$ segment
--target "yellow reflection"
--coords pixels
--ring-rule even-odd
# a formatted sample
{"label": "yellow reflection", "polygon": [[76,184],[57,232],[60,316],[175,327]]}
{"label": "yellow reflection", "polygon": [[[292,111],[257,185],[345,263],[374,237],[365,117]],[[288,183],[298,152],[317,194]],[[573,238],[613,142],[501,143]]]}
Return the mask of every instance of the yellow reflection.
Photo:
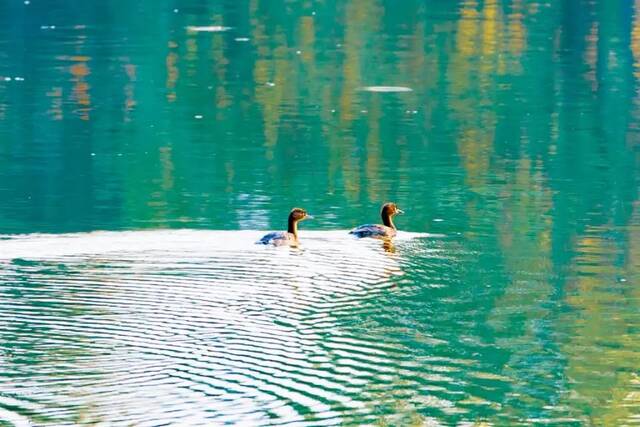
{"label": "yellow reflection", "polygon": [[137,73],[137,69],[135,65],[128,63],[124,65],[125,70],[128,80],[124,88],[125,97],[124,112],[124,121],[129,123],[130,119],[130,112],[133,110],[137,103],[136,104],[134,89],[134,84],[137,78],[136,73]]}
{"label": "yellow reflection", "polygon": [[381,101],[379,96],[374,96],[372,102],[371,109],[368,115],[368,132],[366,144],[366,182],[375,184],[369,186],[368,197],[372,202],[384,199],[383,194],[386,192],[381,188],[381,160],[382,150],[380,136],[380,123],[382,119],[382,110]]}
{"label": "yellow reflection", "polygon": [[588,67],[588,71],[585,72],[585,78],[591,83],[591,87],[594,92],[598,89],[598,82],[596,74],[598,54],[598,22],[593,22],[590,30],[586,37],[586,46],[584,56],[584,60]]}
{"label": "yellow reflection", "polygon": [[300,20],[299,30],[302,50],[301,55],[304,62],[309,66],[313,67],[315,63],[315,53],[313,47],[315,43],[315,26],[313,16],[303,16]]}
{"label": "yellow reflection", "polygon": [[63,98],[62,100],[63,92],[62,87],[54,87],[46,93],[47,97],[51,98],[51,106],[47,112],[51,116],[53,120],[61,120],[64,118],[62,106],[63,104]]}
{"label": "yellow reflection", "polygon": [[[186,39],[186,51],[185,60],[188,62],[195,62],[198,57],[198,48],[196,36]],[[187,67],[187,75],[190,77],[195,76],[196,72],[196,67]]]}
{"label": "yellow reflection", "polygon": [[[640,231],[637,225],[629,226],[628,237],[629,241],[623,268],[616,267],[616,260],[619,256],[621,243],[606,237],[612,224],[599,227],[589,227],[577,241],[578,256],[573,264],[575,279],[569,283],[567,300],[580,314],[558,323],[570,325],[570,341],[562,348],[567,357],[566,374],[572,385],[573,399],[593,407],[591,418],[594,425],[624,425],[634,419],[640,409],[637,368],[640,364],[640,345],[630,325],[638,325],[640,291],[632,283],[637,283],[640,257]],[[634,214],[630,224],[640,224],[640,210],[636,201]]]}
{"label": "yellow reflection", "polygon": [[[264,27],[259,25],[254,28],[252,36],[259,47],[259,57],[255,62],[253,73],[255,84],[255,98],[262,108],[265,145],[265,157],[270,161],[274,156],[274,149],[277,143],[282,104],[287,90],[291,91],[294,86],[291,82],[293,77],[290,61],[285,59],[288,52],[287,39],[281,28],[277,28],[278,33],[269,38],[263,33]],[[271,50],[268,44],[273,41],[276,47]]]}
{"label": "yellow reflection", "polygon": [[[212,43],[212,55],[214,66],[214,73],[218,82],[220,82],[215,91],[215,104],[218,109],[225,109],[233,104],[232,94],[227,91],[223,83],[226,81],[226,71],[229,60],[224,55],[224,37],[214,36]],[[224,116],[220,112],[217,116],[217,120],[224,120]]]}
{"label": "yellow reflection", "polygon": [[487,55],[494,54],[496,51],[496,43],[498,36],[498,31],[500,26],[500,22],[498,19],[498,6],[495,0],[485,2],[483,12],[483,16],[482,23],[483,21],[482,42],[482,54]]}
{"label": "yellow reflection", "polygon": [[169,51],[166,58],[165,62],[166,66],[167,78],[166,83],[167,93],[166,97],[168,102],[175,102],[177,98],[177,94],[175,90],[179,75],[179,71],[177,65],[179,57],[172,49],[177,49],[178,44],[172,41],[171,40],[168,44]]}
{"label": "yellow reflection", "polygon": [[72,89],[72,96],[78,106],[77,111],[81,120],[89,120],[89,114],[91,105],[91,101],[89,91],[90,87],[86,80],[87,76],[91,73],[88,64],[90,57],[86,56],[72,56],[69,60],[77,62],[70,66],[69,70],[73,77],[71,79],[74,83]]}
{"label": "yellow reflection", "polygon": [[523,15],[521,11],[523,8],[521,0],[514,1],[512,8],[514,12],[509,15],[508,32],[509,32],[508,41],[509,50],[514,56],[519,57],[526,47],[525,38],[526,31],[523,22]]}
{"label": "yellow reflection", "polygon": [[634,18],[632,23],[631,42],[631,49],[633,53],[634,61],[634,75],[636,79],[640,80],[640,0],[636,0],[635,4],[634,13]]}
{"label": "yellow reflection", "polygon": [[460,18],[458,22],[458,28],[456,40],[458,51],[463,55],[472,55],[476,53],[476,43],[477,39],[479,14],[477,10],[477,2],[473,0],[465,1],[460,11]]}
{"label": "yellow reflection", "polygon": [[174,186],[174,169],[175,169],[172,157],[172,148],[168,146],[160,147],[160,159],[162,170],[162,190],[167,191],[172,190]]}

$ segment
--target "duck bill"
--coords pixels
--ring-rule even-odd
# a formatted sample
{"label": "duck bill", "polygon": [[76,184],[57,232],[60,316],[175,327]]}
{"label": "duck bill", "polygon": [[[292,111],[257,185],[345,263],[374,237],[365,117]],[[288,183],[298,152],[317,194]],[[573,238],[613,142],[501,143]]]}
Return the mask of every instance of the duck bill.
{"label": "duck bill", "polygon": [[404,210],[398,209],[396,211],[397,214],[403,214],[406,212],[402,211]]}
{"label": "duck bill", "polygon": [[305,217],[305,219],[314,219],[314,216],[307,214]]}

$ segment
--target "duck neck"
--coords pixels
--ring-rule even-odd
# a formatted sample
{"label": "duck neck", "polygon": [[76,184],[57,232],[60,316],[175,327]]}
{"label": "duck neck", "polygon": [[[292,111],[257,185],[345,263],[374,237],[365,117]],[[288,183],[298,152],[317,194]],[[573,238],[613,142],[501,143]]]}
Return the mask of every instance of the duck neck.
{"label": "duck neck", "polygon": [[288,233],[292,233],[297,240],[298,235],[297,232],[297,222],[291,215],[288,220]]}
{"label": "duck neck", "polygon": [[392,216],[385,212],[382,212],[382,220],[384,225],[391,228],[396,229],[396,228],[392,220]]}

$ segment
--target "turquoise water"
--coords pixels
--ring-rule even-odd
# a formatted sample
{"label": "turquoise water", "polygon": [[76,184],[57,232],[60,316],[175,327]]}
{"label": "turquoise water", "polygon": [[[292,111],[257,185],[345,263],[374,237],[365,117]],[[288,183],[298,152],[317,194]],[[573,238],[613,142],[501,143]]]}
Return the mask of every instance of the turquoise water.
{"label": "turquoise water", "polygon": [[[329,2],[233,1],[45,2],[0,2],[0,425],[219,425],[444,425],[485,424],[632,425],[640,423],[640,12],[637,3],[582,1],[363,1]],[[391,249],[376,241],[354,241],[346,233],[350,227],[377,220],[380,204],[391,199],[407,212],[395,222],[402,231]],[[301,249],[259,247],[253,244],[264,232],[285,228],[287,212],[296,205],[316,216],[301,225]]]}

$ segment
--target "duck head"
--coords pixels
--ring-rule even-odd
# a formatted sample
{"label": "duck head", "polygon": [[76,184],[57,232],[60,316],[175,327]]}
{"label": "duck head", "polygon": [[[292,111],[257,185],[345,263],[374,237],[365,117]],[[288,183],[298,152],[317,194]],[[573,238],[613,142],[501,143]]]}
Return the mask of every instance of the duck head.
{"label": "duck head", "polygon": [[387,216],[392,217],[398,214],[403,214],[404,212],[403,210],[399,209],[397,205],[395,203],[389,202],[390,203],[386,203],[382,206],[381,213],[383,216]]}
{"label": "duck head", "polygon": [[288,232],[293,234],[297,239],[297,223],[303,220],[308,219],[312,219],[313,217],[307,213],[304,209],[300,208],[295,208],[290,211],[288,222]]}
{"label": "duck head", "polygon": [[312,219],[313,217],[307,213],[304,209],[300,208],[293,208],[290,213],[289,216],[289,220],[297,222],[303,220],[308,219]]}
{"label": "duck head", "polygon": [[389,202],[383,205],[381,210],[381,214],[382,220],[384,225],[395,229],[395,225],[393,223],[392,219],[395,215],[405,213],[400,209],[399,209],[395,203]]}

